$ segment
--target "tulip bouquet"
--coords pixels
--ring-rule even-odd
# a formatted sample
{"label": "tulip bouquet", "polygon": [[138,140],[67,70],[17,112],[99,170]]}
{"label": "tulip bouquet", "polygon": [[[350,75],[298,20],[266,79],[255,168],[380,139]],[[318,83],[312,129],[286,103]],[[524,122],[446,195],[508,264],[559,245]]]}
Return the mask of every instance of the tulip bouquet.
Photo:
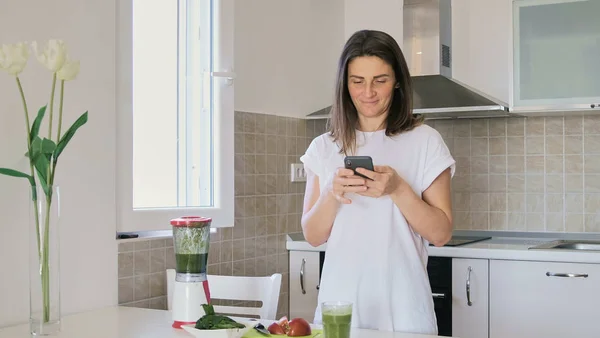
{"label": "tulip bouquet", "polygon": [[[87,112],[83,113],[65,132],[63,128],[63,110],[65,82],[75,79],[79,72],[79,61],[70,61],[64,41],[59,40],[50,40],[42,50],[35,42],[30,45],[25,43],[20,43],[2,46],[0,50],[0,70],[6,71],[9,75],[14,77],[23,106],[26,135],[26,150],[25,155],[28,159],[29,173],[7,168],[0,168],[0,174],[27,179],[31,186],[31,192],[34,216],[32,220],[36,238],[37,248],[34,259],[36,263],[34,274],[40,277],[42,312],[39,325],[50,321],[51,304],[50,297],[50,268],[49,264],[50,250],[50,232],[55,230],[51,228],[51,211],[56,192],[55,175],[59,158],[78,129],[87,122]],[[38,61],[52,73],[51,89],[49,104],[42,106],[31,123],[28,107],[20,77],[28,62],[30,49],[34,52]],[[55,92],[58,83],[59,87],[57,122],[54,110]],[[47,128],[47,134],[43,135],[41,128],[45,115],[48,115]]]}

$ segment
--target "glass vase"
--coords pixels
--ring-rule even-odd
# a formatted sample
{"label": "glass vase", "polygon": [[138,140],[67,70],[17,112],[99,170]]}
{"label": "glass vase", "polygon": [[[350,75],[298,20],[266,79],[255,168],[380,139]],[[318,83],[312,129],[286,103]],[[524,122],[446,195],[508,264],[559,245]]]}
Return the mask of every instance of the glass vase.
{"label": "glass vase", "polygon": [[59,334],[61,326],[60,285],[59,263],[60,253],[59,231],[60,213],[60,199],[59,188],[55,186],[44,189],[41,185],[35,189],[31,189],[30,198],[30,251],[29,285],[30,297],[30,332],[32,336],[49,336]]}

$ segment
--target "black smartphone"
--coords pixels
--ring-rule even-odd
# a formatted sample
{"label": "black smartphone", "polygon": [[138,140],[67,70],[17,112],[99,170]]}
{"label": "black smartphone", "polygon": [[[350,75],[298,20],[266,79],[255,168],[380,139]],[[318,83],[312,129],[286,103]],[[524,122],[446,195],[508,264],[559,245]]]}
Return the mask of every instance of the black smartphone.
{"label": "black smartphone", "polygon": [[350,169],[354,171],[355,174],[364,178],[369,178],[361,174],[356,171],[357,168],[363,168],[374,172],[374,168],[372,158],[369,156],[346,156],[344,160],[344,164],[346,169]]}

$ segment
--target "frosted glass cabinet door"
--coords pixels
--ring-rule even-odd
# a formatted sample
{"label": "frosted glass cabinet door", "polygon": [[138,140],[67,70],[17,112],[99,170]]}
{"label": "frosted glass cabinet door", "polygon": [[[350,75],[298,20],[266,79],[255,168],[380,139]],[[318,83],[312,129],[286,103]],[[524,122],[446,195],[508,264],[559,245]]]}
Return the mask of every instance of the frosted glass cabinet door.
{"label": "frosted glass cabinet door", "polygon": [[513,0],[513,9],[514,76],[513,83],[515,108],[550,107],[557,109],[595,109],[600,111],[600,47],[600,0]]}

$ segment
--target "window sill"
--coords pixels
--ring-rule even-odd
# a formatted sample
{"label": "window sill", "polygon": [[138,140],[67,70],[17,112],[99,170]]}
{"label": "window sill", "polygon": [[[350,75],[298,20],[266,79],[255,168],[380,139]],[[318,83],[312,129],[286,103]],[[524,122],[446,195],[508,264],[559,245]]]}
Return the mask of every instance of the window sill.
{"label": "window sill", "polygon": [[[150,231],[128,232],[116,232],[116,239],[118,243],[122,243],[135,242],[155,239],[172,238],[172,230],[160,230],[156,231]],[[217,228],[211,228],[210,233],[212,234],[217,232]]]}

